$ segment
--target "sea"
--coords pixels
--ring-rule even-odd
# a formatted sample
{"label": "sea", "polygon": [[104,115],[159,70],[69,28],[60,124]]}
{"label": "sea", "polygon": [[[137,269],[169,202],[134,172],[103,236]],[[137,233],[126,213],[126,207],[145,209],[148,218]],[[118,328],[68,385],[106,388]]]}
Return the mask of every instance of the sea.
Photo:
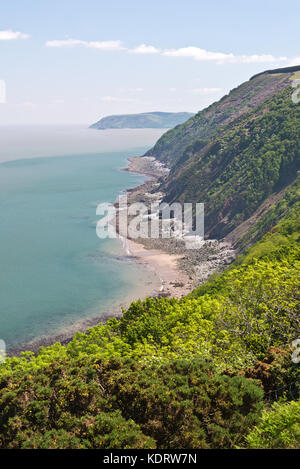
{"label": "sea", "polygon": [[141,155],[154,144],[166,129],[141,129],[101,130],[89,129],[85,126],[0,126],[0,339],[5,342],[8,351],[25,348],[28,344],[75,331],[89,324],[120,314],[121,308],[140,296],[144,297],[160,287],[158,277],[135,259],[127,255],[120,239],[98,239],[96,232],[96,208],[99,203],[115,201],[120,192],[143,183],[147,176],[121,171],[127,164],[127,158]]}

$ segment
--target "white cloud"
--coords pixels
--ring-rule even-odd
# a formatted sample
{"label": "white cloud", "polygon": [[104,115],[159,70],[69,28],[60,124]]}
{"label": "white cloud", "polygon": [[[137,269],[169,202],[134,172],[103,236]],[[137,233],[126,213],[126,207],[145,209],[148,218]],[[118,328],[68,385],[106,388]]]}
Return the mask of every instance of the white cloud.
{"label": "white cloud", "polygon": [[285,65],[289,66],[293,66],[300,65],[300,57],[296,57],[294,58],[289,60],[289,62]]}
{"label": "white cloud", "polygon": [[26,39],[30,37],[30,35],[22,33],[18,31],[6,30],[1,30],[0,33],[0,40],[4,40],[5,41],[9,40],[22,39]]}
{"label": "white cloud", "polygon": [[282,61],[286,61],[288,59],[285,57],[281,57],[277,58],[272,55],[268,54],[258,55],[235,55],[232,53],[212,52],[207,50],[192,46],[176,49],[170,49],[162,51],[162,55],[172,57],[186,57],[191,58],[198,61],[211,61],[219,64],[230,63],[266,63]]}
{"label": "white cloud", "polygon": [[130,50],[130,52],[138,54],[155,54],[160,53],[160,50],[155,47],[151,45],[141,44],[135,48]]}
{"label": "white cloud", "polygon": [[233,60],[234,56],[233,54],[228,54],[212,52],[207,51],[203,49],[197,47],[191,46],[183,48],[175,49],[170,49],[162,51],[162,55],[166,56],[175,57],[186,57],[196,59],[194,60],[210,61]]}
{"label": "white cloud", "polygon": [[[121,50],[136,54],[143,54],[147,55],[156,54],[169,57],[190,58],[197,61],[210,62],[218,64],[252,64],[261,63],[272,64],[278,67],[282,62],[288,65],[295,64],[299,64],[300,58],[298,57],[291,59],[285,56],[277,57],[271,54],[245,54],[237,55],[229,53],[209,51],[195,46],[191,46],[175,49],[160,49],[152,45],[141,44],[132,49],[125,47],[120,40],[98,41],[87,41],[75,39],[66,39],[64,40],[51,40],[44,43],[48,47],[75,47],[80,46],[88,48],[92,48],[109,51]],[[0,39],[24,38],[29,36],[19,33],[15,33],[11,31],[0,31]]]}
{"label": "white cloud", "polygon": [[54,40],[48,41],[44,44],[48,47],[55,47],[59,48],[64,47],[72,47],[81,46],[90,48],[94,48],[104,50],[123,50],[125,49],[122,45],[121,41],[117,40],[118,41],[101,41],[103,42],[96,41],[86,41],[74,39],[68,39],[64,40]]}
{"label": "white cloud", "polygon": [[169,92],[175,92],[178,90],[176,88],[172,87],[170,89],[169,87]]}
{"label": "white cloud", "polygon": [[272,55],[268,54],[263,54],[265,55],[251,55],[247,56],[247,55],[236,56],[235,58],[237,63],[271,63],[284,62],[288,60],[288,58],[286,57],[276,57]]}
{"label": "white cloud", "polygon": [[123,46],[121,40],[109,41],[87,41],[75,39],[71,39],[59,40],[49,40],[44,44],[48,47],[71,47],[82,46],[86,47],[99,49],[104,50],[127,50],[130,52],[138,54],[156,54],[161,51],[153,46],[142,44],[133,49],[129,49]]}
{"label": "white cloud", "polygon": [[105,50],[125,50],[126,48],[122,46],[122,45],[121,41],[117,40],[118,41],[111,41],[93,42],[89,42],[86,44],[88,47]]}

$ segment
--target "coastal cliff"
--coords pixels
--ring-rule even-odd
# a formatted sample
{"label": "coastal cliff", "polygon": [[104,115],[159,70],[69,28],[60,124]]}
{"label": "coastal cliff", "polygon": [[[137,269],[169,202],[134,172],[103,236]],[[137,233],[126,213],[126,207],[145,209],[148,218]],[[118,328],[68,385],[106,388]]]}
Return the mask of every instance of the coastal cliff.
{"label": "coastal cliff", "polygon": [[239,248],[245,248],[261,237],[286,212],[278,206],[288,190],[295,184],[300,166],[299,158],[300,136],[300,107],[292,101],[293,88],[292,84],[300,70],[299,66],[259,74],[230,92],[219,101],[200,112],[183,124],[165,133],[158,141],[155,146],[146,153],[146,157],[153,157],[170,168],[168,175],[160,181],[159,191],[165,192],[164,202],[201,202],[205,204],[205,230],[207,238],[227,239]]}

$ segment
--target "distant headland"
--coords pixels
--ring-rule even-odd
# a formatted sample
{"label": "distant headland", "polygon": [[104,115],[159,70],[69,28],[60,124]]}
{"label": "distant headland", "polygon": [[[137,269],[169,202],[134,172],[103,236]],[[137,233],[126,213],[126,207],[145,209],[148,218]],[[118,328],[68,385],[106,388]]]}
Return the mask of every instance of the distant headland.
{"label": "distant headland", "polygon": [[183,123],[194,115],[193,113],[183,112],[174,113],[170,112],[146,112],[148,113],[135,114],[113,115],[104,117],[89,127],[91,128],[100,130],[107,129],[139,128],[172,128],[175,126]]}

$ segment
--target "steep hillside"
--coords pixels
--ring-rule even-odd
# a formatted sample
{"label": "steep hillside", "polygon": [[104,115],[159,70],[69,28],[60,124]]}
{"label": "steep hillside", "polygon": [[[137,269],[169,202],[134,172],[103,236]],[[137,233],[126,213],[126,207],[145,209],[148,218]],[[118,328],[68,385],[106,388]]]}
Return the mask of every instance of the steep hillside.
{"label": "steep hillside", "polygon": [[241,85],[217,102],[200,112],[183,124],[165,133],[158,141],[155,146],[146,153],[147,156],[153,156],[159,160],[171,166],[175,164],[178,158],[182,157],[186,148],[194,142],[208,139],[216,133],[220,131],[221,126],[235,120],[267,99],[278,91],[290,85],[290,80],[292,73],[273,75],[267,73],[259,76]]}
{"label": "steep hillside", "polygon": [[91,128],[100,130],[107,129],[136,128],[171,128],[188,120],[194,114],[186,112],[173,113],[165,112],[150,112],[146,113],[136,114],[116,115],[108,116],[101,119],[90,127]]}
{"label": "steep hillside", "polygon": [[[227,96],[195,116],[184,124],[164,134],[147,156],[151,155],[163,162],[168,164],[171,170],[167,178],[162,183],[160,189],[166,193],[165,202],[205,202],[205,228],[206,236],[212,238],[224,238],[243,224],[238,236],[235,237],[234,242],[247,233],[285,193],[295,179],[300,168],[300,106],[294,104],[291,98],[293,90],[291,83],[293,72],[285,72],[273,74],[269,72],[258,75],[234,90]],[[245,222],[254,216],[247,226]],[[262,229],[259,234],[265,234]]]}

